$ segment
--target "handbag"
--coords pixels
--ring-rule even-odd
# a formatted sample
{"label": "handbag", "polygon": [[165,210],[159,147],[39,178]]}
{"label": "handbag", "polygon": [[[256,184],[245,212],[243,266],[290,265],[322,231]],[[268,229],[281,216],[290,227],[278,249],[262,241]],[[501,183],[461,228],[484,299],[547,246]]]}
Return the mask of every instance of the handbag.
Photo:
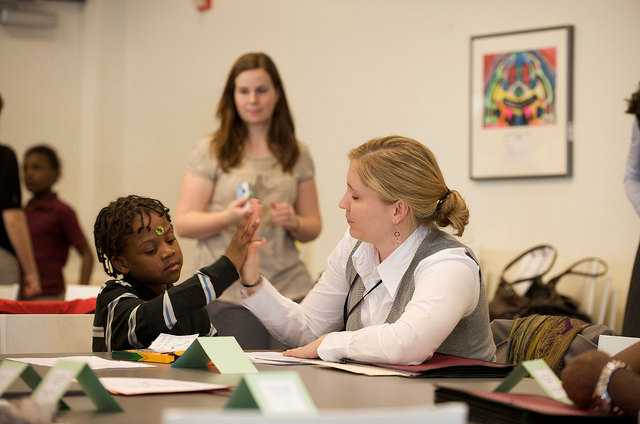
{"label": "handbag", "polygon": [[588,323],[592,322],[591,317],[583,312],[579,310],[580,303],[575,299],[558,293],[557,288],[558,283],[564,276],[574,275],[588,277],[601,277],[607,273],[608,267],[605,261],[596,257],[588,257],[575,262],[562,272],[551,278],[543,287],[537,287],[532,292],[531,288],[527,293],[527,297],[531,300],[521,313],[521,316],[528,316],[533,314],[550,315],[562,315],[579,319]]}
{"label": "handbag", "polygon": [[490,319],[513,319],[519,317],[521,312],[527,307],[531,300],[524,295],[535,285],[534,293],[540,291],[540,287],[544,286],[542,276],[548,272],[556,261],[557,251],[552,245],[544,244],[530,248],[511,261],[503,270],[500,276],[499,285],[492,300],[489,304]]}
{"label": "handbag", "polygon": [[[558,283],[566,276],[573,275],[588,277],[600,277],[607,273],[608,267],[605,261],[596,257],[588,257],[575,262],[566,269],[544,283],[542,278],[551,268],[555,262],[557,255],[556,249],[549,245],[540,245],[529,249],[509,263],[502,272],[498,289],[489,305],[490,319],[512,319],[536,314],[545,315],[560,315],[579,319],[587,323],[592,323],[591,317],[579,310],[579,301],[571,297],[560,294],[557,290]],[[518,270],[515,275],[513,279],[514,269]],[[526,283],[526,287],[517,287]]]}

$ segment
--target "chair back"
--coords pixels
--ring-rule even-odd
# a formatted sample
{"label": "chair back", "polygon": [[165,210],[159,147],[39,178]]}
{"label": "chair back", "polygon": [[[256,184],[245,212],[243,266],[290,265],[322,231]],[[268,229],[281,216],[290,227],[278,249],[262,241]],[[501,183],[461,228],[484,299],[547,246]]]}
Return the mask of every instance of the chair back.
{"label": "chair back", "polygon": [[12,284],[0,284],[0,299],[17,300],[19,292],[19,284],[16,283]]}
{"label": "chair back", "polygon": [[92,338],[93,314],[0,314],[0,354],[60,353],[67,353],[92,352]]}
{"label": "chair back", "polygon": [[101,286],[97,285],[86,285],[70,284],[66,286],[64,300],[67,301],[71,300],[80,299],[96,298],[99,293]]}

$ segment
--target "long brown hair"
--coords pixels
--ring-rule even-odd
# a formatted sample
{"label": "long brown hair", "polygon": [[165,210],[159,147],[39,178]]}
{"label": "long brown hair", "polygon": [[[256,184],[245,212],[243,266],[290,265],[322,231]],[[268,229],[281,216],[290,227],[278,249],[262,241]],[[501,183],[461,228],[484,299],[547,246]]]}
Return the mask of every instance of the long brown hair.
{"label": "long brown hair", "polygon": [[247,127],[238,114],[234,100],[235,81],[237,76],[244,71],[255,69],[262,69],[266,71],[279,95],[279,99],[275,106],[268,135],[269,150],[274,154],[285,172],[291,172],[298,159],[300,152],[296,138],[293,120],[288,105],[284,88],[277,69],[270,57],[263,53],[247,53],[236,60],[229,73],[226,84],[217,108],[216,115],[220,122],[220,128],[213,134],[211,142],[211,151],[216,157],[223,171],[228,172],[230,168],[236,166],[241,162],[244,149],[244,142],[247,136]]}

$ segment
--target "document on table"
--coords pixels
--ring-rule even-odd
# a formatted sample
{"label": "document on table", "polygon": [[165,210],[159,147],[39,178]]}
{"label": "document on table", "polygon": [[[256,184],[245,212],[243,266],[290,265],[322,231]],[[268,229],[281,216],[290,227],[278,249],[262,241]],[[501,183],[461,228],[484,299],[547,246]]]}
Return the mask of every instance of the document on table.
{"label": "document on table", "polygon": [[232,386],[226,385],[167,379],[147,378],[106,377],[102,377],[98,379],[106,389],[113,394],[128,395],[153,394],[160,393],[173,393],[220,390],[228,389]]}
{"label": "document on table", "polygon": [[151,344],[148,349],[157,352],[174,352],[185,351],[199,336],[199,334],[187,335],[172,335],[164,333],[161,333]]}
{"label": "document on table", "polygon": [[406,373],[378,367],[355,364],[350,364],[330,362],[317,359],[307,359],[285,356],[280,352],[264,351],[266,352],[245,352],[252,362],[271,365],[316,365],[324,367],[333,368],[349,372],[371,376],[406,376]]}
{"label": "document on table", "polygon": [[67,360],[85,362],[92,369],[105,369],[128,368],[135,368],[154,367],[154,365],[137,362],[128,361],[110,360],[93,356],[68,356],[64,357],[44,358],[6,358],[6,359],[19,362],[23,362],[35,365],[53,367],[57,361],[62,359]]}
{"label": "document on table", "polygon": [[266,351],[262,352],[246,352],[246,354],[253,363],[267,364],[272,365],[306,365],[315,364],[316,360],[305,359],[293,357],[285,356],[280,352]]}
{"label": "document on table", "polygon": [[398,376],[407,377],[407,373],[373,366],[354,364],[337,363],[324,361],[318,361],[318,365],[324,367],[328,367],[337,369],[357,374],[360,374],[370,376]]}

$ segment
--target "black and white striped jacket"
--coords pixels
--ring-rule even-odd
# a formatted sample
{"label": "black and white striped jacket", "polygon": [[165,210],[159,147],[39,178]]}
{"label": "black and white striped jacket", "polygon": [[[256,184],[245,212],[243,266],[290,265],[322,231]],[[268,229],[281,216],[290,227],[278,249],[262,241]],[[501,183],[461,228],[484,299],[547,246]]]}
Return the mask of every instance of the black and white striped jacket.
{"label": "black and white striped jacket", "polygon": [[202,269],[194,275],[180,284],[169,288],[162,295],[158,295],[143,283],[129,276],[125,276],[120,280],[110,280],[103,285],[97,299],[93,327],[93,341],[92,348],[94,352],[146,348],[162,333],[177,335],[199,334],[201,336],[213,336],[216,331],[209,319],[205,306],[210,303],[235,281],[239,278],[238,272],[228,258],[222,256],[218,261]]}

